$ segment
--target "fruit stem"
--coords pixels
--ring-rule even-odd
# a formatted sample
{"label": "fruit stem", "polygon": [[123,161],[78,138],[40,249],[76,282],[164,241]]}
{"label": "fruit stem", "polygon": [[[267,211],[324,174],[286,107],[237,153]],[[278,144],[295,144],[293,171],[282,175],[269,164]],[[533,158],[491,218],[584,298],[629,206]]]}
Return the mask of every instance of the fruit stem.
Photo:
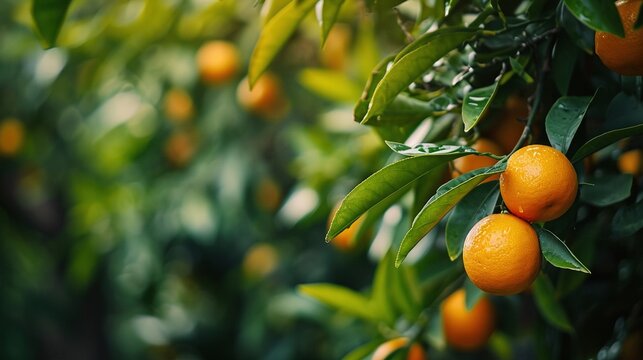
{"label": "fruit stem", "polygon": [[526,124],[518,141],[510,153],[509,156],[522,147],[527,140],[531,132],[531,127],[542,101],[543,91],[544,93],[545,76],[550,69],[551,51],[553,44],[553,38],[548,36],[546,45],[547,55],[539,69],[536,88],[534,98]]}

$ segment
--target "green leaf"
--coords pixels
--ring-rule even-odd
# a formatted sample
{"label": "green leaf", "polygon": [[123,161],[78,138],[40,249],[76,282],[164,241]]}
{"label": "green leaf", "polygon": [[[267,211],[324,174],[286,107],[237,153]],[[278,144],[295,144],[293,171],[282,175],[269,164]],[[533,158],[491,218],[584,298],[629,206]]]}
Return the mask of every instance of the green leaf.
{"label": "green leaf", "polygon": [[344,0],[321,0],[317,6],[321,6],[321,14],[318,14],[318,20],[321,30],[322,40],[322,44],[324,44],[331,29],[336,20]]}
{"label": "green leaf", "polygon": [[368,110],[368,107],[376,87],[384,76],[388,65],[394,57],[394,55],[390,55],[381,60],[373,69],[360,98],[355,107],[354,114],[355,121],[365,122],[369,119],[365,117]]}
{"label": "green leaf", "polygon": [[479,220],[492,213],[497,202],[499,194],[499,189],[498,182],[495,181],[482,184],[468,194],[456,205],[447,222],[446,229],[446,245],[449,256],[452,261],[458,258],[462,252],[464,241],[469,231]]}
{"label": "green leaf", "polygon": [[380,261],[377,267],[373,282],[373,288],[371,298],[371,303],[372,309],[378,313],[380,318],[385,319],[387,323],[392,325],[396,317],[394,299],[390,290],[395,280],[393,272],[396,270],[392,265],[392,257],[389,251]]}
{"label": "green leaf", "polygon": [[467,132],[471,130],[486,114],[497,93],[499,81],[497,81],[493,84],[486,87],[476,89],[468,93],[464,98],[462,106],[462,119],[465,126],[464,130]]}
{"label": "green leaf", "polygon": [[452,153],[462,153],[467,155],[476,154],[482,154],[470,147],[462,145],[456,145],[425,143],[418,144],[412,147],[401,143],[390,141],[384,141],[393,151],[405,156],[427,156],[442,155]]}
{"label": "green leaf", "polygon": [[284,7],[268,21],[263,28],[253,52],[250,61],[248,75],[250,86],[253,86],[259,77],[263,74],[290,37],[295,31],[302,20],[311,11],[317,0],[304,0],[299,2],[293,1]]}
{"label": "green leaf", "polygon": [[614,34],[620,37],[624,37],[624,32],[619,15],[614,2],[601,0],[564,0],[565,5],[569,10],[577,19],[590,28],[596,31],[602,31]]}
{"label": "green leaf", "polygon": [[356,348],[344,356],[341,360],[364,360],[380,345],[381,341],[372,341]]}
{"label": "green leaf", "polygon": [[71,0],[33,0],[31,11],[32,16],[39,33],[45,43],[45,47],[48,48],[55,46],[57,38],[66,16]]}
{"label": "green leaf", "polygon": [[464,155],[460,153],[426,157],[414,157],[400,160],[381,169],[359,184],[344,198],[330,225],[326,238],[328,242],[349,226],[361,215],[371,208],[393,196],[397,196],[407,191],[416,179],[434,170],[438,166]]}
{"label": "green leaf", "polygon": [[291,0],[268,0],[264,2],[261,11],[261,15],[262,25],[264,24],[277,14],[281,9],[291,2]]}
{"label": "green leaf", "polygon": [[310,296],[327,305],[336,309],[347,313],[370,321],[378,321],[383,320],[378,315],[368,298],[361,294],[340,286],[332,284],[318,283],[320,284],[308,284],[299,286],[298,291],[306,295]]}
{"label": "green leaf", "polygon": [[592,185],[586,185],[581,187],[580,197],[584,201],[595,206],[603,207],[614,204],[626,199],[630,196],[633,179],[632,175],[628,174],[606,174],[599,177],[593,177],[589,176],[584,180]]}
{"label": "green leaf", "polygon": [[405,125],[411,123],[415,123],[430,117],[440,116],[452,109],[456,107],[456,101],[449,96],[443,95],[427,101],[416,99],[404,94],[399,94],[386,108],[382,114],[364,120],[362,124],[371,126],[392,125]]}
{"label": "green leaf", "polygon": [[445,176],[447,176],[447,171],[448,167],[447,164],[443,164],[428,174],[418,179],[414,188],[414,195],[413,204],[411,210],[410,217],[414,218],[419,212],[429,199],[445,181]]}
{"label": "green leaf", "polygon": [[615,142],[624,138],[636,135],[643,134],[643,124],[618,129],[606,132],[593,138],[579,148],[575,153],[571,161],[576,162],[597,151]]}
{"label": "green leaf", "polygon": [[547,261],[553,265],[559,268],[567,269],[586,273],[590,273],[586,266],[581,263],[578,259],[569,249],[566,244],[553,233],[546,229],[538,226],[533,226],[538,236],[542,253]]}
{"label": "green leaf", "polygon": [[481,299],[485,296],[485,293],[476,286],[467,277],[464,282],[465,296],[465,301],[466,309],[470,311],[478,302]]}
{"label": "green leaf", "polygon": [[535,301],[538,308],[543,316],[550,324],[566,332],[574,332],[565,311],[556,298],[553,286],[547,276],[541,273],[536,279],[533,284],[533,292]]}
{"label": "green leaf", "polygon": [[[585,264],[591,268],[593,262],[597,240],[603,237],[606,229],[606,217],[603,216],[588,222],[578,225],[578,229],[574,232],[571,247],[572,252]],[[569,294],[582,284],[589,274],[571,271],[565,271],[560,273],[557,285],[557,293],[562,297]]]}
{"label": "green leaf", "polygon": [[588,54],[593,54],[594,50],[594,31],[593,31],[584,25],[574,17],[563,3],[560,4],[557,19],[557,23],[562,26],[572,42],[576,45],[576,47]]}
{"label": "green leaf", "polygon": [[[465,196],[489,176],[503,172],[506,167],[506,162],[499,162],[494,166],[478,169],[460,176],[452,180],[441,186],[415,218],[411,226],[402,241],[397,255],[395,265],[399,266],[410,252],[425,235],[429,233],[448,212]],[[419,157],[420,160],[425,157]]]}
{"label": "green leaf", "polygon": [[394,63],[381,80],[376,86],[369,104],[367,113],[362,120],[366,120],[370,117],[381,114],[397,95],[428,70],[438,60],[452,50],[465,42],[473,39],[478,34],[478,30],[459,29],[459,31],[447,32],[437,32],[434,38],[430,42],[407,54]]}
{"label": "green leaf", "polygon": [[619,208],[615,214],[612,221],[612,234],[618,237],[626,237],[634,234],[643,228],[643,201],[640,201],[635,204]]}
{"label": "green leaf", "polygon": [[391,258],[389,256],[388,266],[394,270],[392,273],[392,280],[388,290],[394,300],[395,308],[401,312],[405,316],[407,320],[412,321],[416,320],[422,308],[420,301],[421,296],[415,275],[413,272],[411,267],[400,267],[399,269],[395,269]]}
{"label": "green leaf", "polygon": [[303,69],[299,74],[299,82],[305,87],[316,94],[322,97],[336,102],[353,103],[359,99],[361,92],[360,87],[342,72],[332,70],[312,68]]}
{"label": "green leaf", "polygon": [[560,34],[553,50],[552,71],[553,79],[557,89],[562,95],[567,95],[570,83],[579,53],[578,49],[564,32]]}
{"label": "green leaf", "polygon": [[[611,130],[641,124],[643,121],[643,103],[635,96],[621,92],[615,96],[609,104],[605,113],[605,118],[610,120],[605,126],[610,126],[604,130]],[[631,79],[634,84],[634,87],[637,87],[635,77],[629,77],[626,79]]]}
{"label": "green leaf", "polygon": [[460,33],[464,31],[466,32],[477,31],[473,30],[463,27],[446,27],[448,28],[443,28],[433,31],[425,33],[418,37],[412,42],[407,45],[401,50],[398,52],[393,61],[397,62],[407,55],[416,50],[423,47],[439,38],[441,36],[448,34],[455,34]]}
{"label": "green leaf", "polygon": [[595,97],[560,97],[552,107],[547,115],[545,123],[546,131],[550,144],[555,148],[564,153],[567,152],[575,134],[585,115],[589,106]]}

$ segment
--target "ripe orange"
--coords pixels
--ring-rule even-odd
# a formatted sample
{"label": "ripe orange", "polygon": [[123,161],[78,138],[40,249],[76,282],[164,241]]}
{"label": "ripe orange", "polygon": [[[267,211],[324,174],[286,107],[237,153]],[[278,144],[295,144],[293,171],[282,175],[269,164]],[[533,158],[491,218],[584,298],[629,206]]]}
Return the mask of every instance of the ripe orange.
{"label": "ripe orange", "polygon": [[510,214],[493,214],[484,218],[474,225],[467,235],[463,249],[463,259],[465,271],[472,282],[479,288],[488,293],[499,295],[507,295],[519,293],[529,287],[540,271],[541,253],[537,234],[530,224],[519,218]]}
{"label": "ripe orange", "polygon": [[[498,161],[489,157],[478,155],[468,155],[454,160],[453,163],[454,170],[452,172],[452,178],[455,178],[463,174],[477,169],[494,165]],[[479,138],[471,147],[480,152],[488,152],[496,155],[500,155],[504,152],[497,144],[490,140],[483,138]],[[486,179],[485,182],[499,179],[497,174]]]}
{"label": "ripe orange", "polygon": [[331,69],[340,71],[345,69],[351,38],[351,30],[348,25],[337,23],[333,27],[329,33],[325,43],[320,54],[320,60],[323,65]]}
{"label": "ripe orange", "polygon": [[262,117],[268,120],[278,120],[286,114],[288,107],[288,103],[279,80],[276,76],[270,73],[264,73],[257,81],[251,91],[247,79],[242,80],[237,89],[237,98],[239,102],[245,109]]}
{"label": "ripe orange", "polygon": [[276,249],[272,245],[264,243],[265,244],[258,244],[254,245],[247,251],[242,264],[243,273],[250,278],[262,278],[274,271],[278,264],[279,260],[279,255]]}
{"label": "ripe orange", "polygon": [[504,151],[504,154],[511,152],[521,136],[526,123],[521,122],[520,119],[526,119],[529,114],[529,108],[528,103],[525,98],[516,95],[512,95],[507,98],[504,108],[499,115],[498,120],[489,135],[490,139],[497,143]]}
{"label": "ripe orange", "polygon": [[[373,360],[384,360],[388,357],[394,352],[407,345],[409,341],[408,338],[400,337],[385,342],[378,346],[374,352],[371,358]],[[410,348],[407,355],[406,360],[426,360],[426,353],[424,349],[420,344],[414,343]]]}
{"label": "ripe orange", "polygon": [[13,118],[3,120],[0,124],[0,155],[5,156],[12,156],[18,153],[23,146],[24,138],[24,128],[21,122]]}
{"label": "ripe orange", "polygon": [[202,79],[205,83],[212,84],[222,84],[231,80],[238,73],[240,60],[236,46],[231,43],[224,41],[210,41],[201,46],[197,53],[197,65]]}
{"label": "ripe orange", "polygon": [[531,222],[549,221],[557,218],[566,212],[572,205],[576,197],[578,187],[576,173],[570,161],[559,151],[551,147],[542,145],[529,145],[518,150],[508,159],[506,171],[500,175],[500,189],[502,197],[507,207],[514,215]]}
{"label": "ripe orange", "polygon": [[623,153],[618,157],[617,164],[619,169],[622,173],[629,174],[636,176],[640,174],[643,161],[642,152],[638,149],[634,149]]}
{"label": "ripe orange", "polygon": [[255,196],[255,200],[258,206],[263,210],[269,212],[274,212],[279,206],[281,202],[282,198],[282,192],[280,187],[278,183],[270,177],[265,177],[258,184]]}
{"label": "ripe orange", "polygon": [[165,155],[170,164],[175,167],[184,167],[190,162],[196,151],[196,139],[192,133],[180,131],[182,132],[176,132],[170,136],[165,145]]}
{"label": "ripe orange", "polygon": [[483,346],[487,341],[494,330],[495,321],[495,317],[494,309],[489,299],[485,296],[478,301],[469,311],[466,307],[465,298],[465,290],[459,289],[443,301],[441,305],[443,330],[447,343],[453,347],[462,350],[474,350]]}
{"label": "ripe orange", "polygon": [[[330,243],[340,250],[345,251],[349,251],[356,247],[356,242],[360,239],[354,239],[364,219],[364,215],[362,215],[349,226],[332,239]],[[329,226],[335,214],[338,209],[340,204],[337,204],[330,214],[328,220],[327,225]]]}
{"label": "ripe orange", "polygon": [[191,120],[194,114],[194,106],[190,95],[182,89],[172,89],[167,92],[164,98],[163,104],[165,116],[169,119],[177,123],[183,123]]}
{"label": "ripe orange", "polygon": [[642,0],[619,0],[616,4],[624,29],[625,37],[621,38],[605,32],[597,31],[595,34],[595,51],[605,66],[614,71],[623,75],[638,76],[643,75],[643,28],[634,29],[634,24],[638,16]]}

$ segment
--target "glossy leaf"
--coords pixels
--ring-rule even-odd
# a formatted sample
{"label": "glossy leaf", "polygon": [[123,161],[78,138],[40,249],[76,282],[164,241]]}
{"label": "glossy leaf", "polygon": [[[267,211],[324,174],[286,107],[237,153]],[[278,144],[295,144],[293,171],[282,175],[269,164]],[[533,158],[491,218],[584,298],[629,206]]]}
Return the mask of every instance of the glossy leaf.
{"label": "glossy leaf", "polygon": [[578,259],[569,249],[566,244],[553,233],[546,229],[536,226],[532,226],[537,233],[543,255],[548,262],[557,267],[586,273],[590,273],[586,266],[581,263]]}
{"label": "glossy leaf", "polygon": [[342,360],[363,360],[367,358],[381,343],[380,341],[372,341],[354,349],[343,357]]}
{"label": "glossy leaf", "polygon": [[557,89],[562,95],[567,95],[571,79],[574,72],[575,66],[579,53],[578,49],[572,42],[566,34],[561,34],[559,37],[553,50],[552,71],[553,79]]}
{"label": "glossy leaf", "polygon": [[57,38],[66,16],[71,0],[33,0],[31,11],[32,17],[40,35],[45,43],[45,47],[48,48],[55,46]]}
{"label": "glossy leaf", "polygon": [[619,208],[615,214],[612,221],[612,230],[614,235],[621,237],[629,236],[634,234],[643,228],[643,201],[640,201],[634,204]]}
{"label": "glossy leaf", "polygon": [[394,59],[394,62],[396,62],[412,52],[438,39],[446,34],[456,34],[464,32],[471,32],[476,33],[477,31],[462,27],[450,27],[446,28],[443,28],[423,34],[407,45],[401,50],[397,54]]}
{"label": "glossy leaf", "polygon": [[[609,104],[605,113],[605,118],[610,120],[604,126],[608,127],[604,130],[610,130],[637,125],[643,123],[643,103],[635,96],[621,92],[615,96]],[[629,78],[624,78],[623,86],[625,86],[625,79],[630,79],[634,88],[637,88],[635,77],[631,77]]]}
{"label": "glossy leaf", "polygon": [[360,87],[342,72],[324,69],[309,68],[302,70],[299,74],[299,80],[302,85],[311,91],[322,97],[336,102],[353,103],[359,99],[361,92]]}
{"label": "glossy leaf", "polygon": [[464,280],[465,297],[465,301],[466,309],[470,311],[486,294],[474,284],[468,278]]}
{"label": "glossy leaf", "polygon": [[298,288],[299,292],[314,298],[319,301],[329,306],[346,313],[355,316],[371,321],[378,321],[382,320],[381,316],[375,310],[369,299],[361,294],[346,288],[332,284],[319,283],[313,284],[300,285]]}
{"label": "glossy leaf", "polygon": [[427,174],[439,166],[464,154],[448,154],[439,156],[407,158],[396,162],[381,169],[359,184],[348,194],[342,202],[331,223],[326,239],[329,240],[333,238],[355,221],[362,214],[390,197],[396,196],[407,191],[415,180],[422,176]]}
{"label": "glossy leaf", "polygon": [[602,31],[614,34],[620,37],[624,37],[624,31],[614,2],[601,0],[564,0],[565,5],[569,10],[577,19],[590,28],[596,31]]}
{"label": "glossy leaf", "polygon": [[461,255],[465,239],[470,229],[480,220],[493,212],[495,206],[499,195],[499,189],[498,182],[494,181],[482,184],[465,196],[455,207],[449,218],[446,227],[446,245],[450,259],[454,260]]}
{"label": "glossy leaf", "polygon": [[[585,264],[590,268],[594,260],[596,249],[596,242],[603,237],[606,229],[606,217],[599,217],[596,221],[592,221],[578,226],[572,237],[573,241],[570,247],[571,251]],[[589,275],[585,273],[570,271],[561,272],[556,285],[557,293],[562,297],[574,291]]]}
{"label": "glossy leaf", "polygon": [[389,287],[389,292],[393,298],[397,310],[404,315],[410,321],[415,321],[422,309],[421,301],[421,293],[415,275],[410,267],[401,267],[398,269],[394,269],[392,260],[387,262],[388,267],[393,269],[392,274],[392,281]]}
{"label": "glossy leaf", "polygon": [[554,288],[549,279],[545,275],[541,273],[534,282],[532,286],[535,301],[538,308],[542,315],[552,325],[566,332],[572,332],[573,330],[565,311],[556,298]]}
{"label": "glossy leaf", "polygon": [[465,132],[470,131],[486,114],[497,92],[499,82],[496,82],[489,86],[476,89],[468,93],[464,98],[462,106],[462,119],[465,126],[464,128]]}
{"label": "glossy leaf", "polygon": [[631,193],[633,178],[631,174],[607,174],[599,177],[587,177],[585,181],[593,185],[586,185],[581,187],[580,195],[582,200],[590,204],[601,207],[615,204],[628,198]]}
{"label": "glossy leaf", "polygon": [[506,167],[506,163],[502,162],[490,167],[478,169],[458,177],[441,186],[415,218],[410,228],[403,239],[398,252],[396,260],[396,266],[400,265],[409,253],[425,235],[429,233],[448,212],[465,196],[489,176],[503,172]]}
{"label": "glossy leaf", "polygon": [[636,135],[643,134],[643,124],[637,125],[606,132],[593,138],[579,148],[574,154],[571,161],[576,162],[597,151],[619,140]]}
{"label": "glossy leaf", "polygon": [[551,146],[565,153],[567,152],[576,132],[582,121],[594,97],[560,97],[551,108],[547,115],[545,123],[546,131]]}
{"label": "glossy leaf", "polygon": [[413,204],[411,210],[410,217],[413,218],[417,215],[429,199],[445,181],[448,174],[447,172],[448,168],[447,164],[443,164],[428,174],[418,179],[413,190],[414,192]]}
{"label": "glossy leaf", "polygon": [[482,154],[470,147],[462,145],[442,145],[430,143],[422,143],[411,147],[405,144],[390,141],[386,141],[386,144],[394,151],[405,156],[425,156],[440,155],[452,153],[477,154]]}
{"label": "glossy leaf", "polygon": [[281,9],[291,2],[291,0],[266,0],[263,4],[261,14],[262,25],[264,24],[277,14]]}
{"label": "glossy leaf", "polygon": [[321,29],[322,39],[322,44],[324,44],[331,29],[336,20],[340,10],[345,0],[322,0],[318,2],[317,7],[318,7],[317,12],[318,21]]}
{"label": "glossy leaf", "polygon": [[250,85],[253,86],[259,77],[263,74],[301,22],[304,18],[312,9],[317,0],[305,0],[300,2],[293,1],[284,7],[267,22],[262,30],[250,60],[248,75]]}
{"label": "glossy leaf", "polygon": [[588,54],[593,54],[594,50],[594,31],[588,28],[569,12],[566,6],[560,4],[557,19],[558,24],[563,28],[571,40],[576,46],[578,48]]}
{"label": "glossy leaf", "polygon": [[373,282],[373,287],[371,297],[371,306],[387,323],[392,324],[395,319],[395,307],[394,298],[390,290],[395,279],[395,273],[396,269],[392,266],[390,251],[380,260],[376,270]]}
{"label": "glossy leaf", "polygon": [[465,42],[473,39],[476,35],[477,31],[465,29],[456,32],[440,33],[435,36],[432,41],[421,47],[409,53],[393,64],[375,88],[373,95],[368,106],[368,110],[363,120],[373,116],[381,114],[397,95],[428,70],[438,60],[452,50]]}
{"label": "glossy leaf", "polygon": [[366,119],[362,124],[374,126],[389,125],[403,125],[420,121],[430,117],[434,117],[442,115],[456,106],[455,100],[448,96],[442,96],[426,101],[416,99],[404,94],[399,94],[387,107],[382,114]]}
{"label": "glossy leaf", "polygon": [[388,65],[395,56],[391,55],[381,60],[372,71],[360,98],[355,107],[354,113],[355,121],[365,122],[369,119],[365,117],[368,110],[368,107],[376,87],[384,76]]}

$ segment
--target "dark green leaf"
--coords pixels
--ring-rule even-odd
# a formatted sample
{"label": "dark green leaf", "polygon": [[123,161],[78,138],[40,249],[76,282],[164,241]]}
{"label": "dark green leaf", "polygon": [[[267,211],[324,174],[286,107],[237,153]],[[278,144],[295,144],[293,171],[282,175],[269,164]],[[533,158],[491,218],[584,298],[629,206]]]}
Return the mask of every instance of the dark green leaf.
{"label": "dark green leaf", "polygon": [[354,119],[359,122],[368,120],[365,116],[368,110],[368,107],[376,87],[384,76],[388,65],[393,60],[394,54],[386,57],[373,69],[360,98],[355,107],[354,112]]}
{"label": "dark green leaf", "polygon": [[398,269],[393,268],[393,262],[389,260],[388,266],[394,269],[391,283],[389,287],[389,291],[394,301],[396,308],[410,321],[415,321],[422,309],[422,306],[420,301],[421,296],[415,275],[410,267],[401,267]]}
{"label": "dark green leaf", "polygon": [[253,86],[257,79],[262,75],[304,18],[314,7],[316,0],[304,0],[300,2],[293,1],[284,7],[267,22],[262,30],[250,60],[248,75],[248,79],[251,86]]}
{"label": "dark green leaf", "polygon": [[473,190],[458,203],[449,217],[446,227],[446,245],[450,259],[454,260],[459,257],[462,251],[464,241],[469,231],[479,220],[492,213],[496,204],[499,194],[498,182],[494,181],[482,184]]}
{"label": "dark green leaf", "polygon": [[414,194],[413,205],[411,210],[410,217],[414,218],[419,212],[428,200],[445,181],[445,177],[447,176],[447,164],[445,164],[440,166],[428,174],[418,179],[414,188]]}
{"label": "dark green leaf", "polygon": [[440,37],[446,34],[453,33],[459,33],[463,31],[472,31],[468,29],[463,27],[451,27],[447,28],[442,28],[434,31],[428,32],[423,34],[407,45],[401,50],[397,54],[394,59],[394,62],[397,62],[405,56],[418,49],[434,41]]}
{"label": "dark green leaf", "polygon": [[575,18],[569,11],[565,5],[560,5],[557,20],[558,24],[562,26],[572,42],[576,45],[576,47],[588,54],[593,54],[594,48],[594,31],[588,28]]}
{"label": "dark green leaf", "polygon": [[322,6],[321,16],[318,20],[321,29],[322,35],[322,44],[324,44],[331,29],[336,20],[344,0],[321,0],[321,8]]}
{"label": "dark green leaf", "polygon": [[[579,225],[577,230],[573,235],[573,242],[571,246],[571,251],[585,264],[591,268],[593,261],[596,248],[596,243],[598,239],[602,238],[605,228],[606,217],[599,217],[598,219],[585,223]],[[565,271],[560,273],[557,285],[557,293],[562,297],[572,292],[590,275],[573,271]]]}
{"label": "dark green leaf", "polygon": [[55,46],[57,37],[64,22],[71,0],[33,0],[31,12],[36,26],[42,38],[45,42],[45,47],[47,48]]}
{"label": "dark green leaf", "polygon": [[326,239],[329,240],[333,238],[355,221],[358,217],[387,198],[398,195],[407,191],[415,180],[435,169],[439,166],[464,154],[448,154],[448,155],[417,157],[408,158],[398,161],[379,170],[354,188],[345,198],[342,202],[331,223]]}
{"label": "dark green leaf", "polygon": [[299,292],[312,297],[323,303],[336,309],[361,318],[372,321],[386,320],[380,317],[373,305],[366,297],[361,294],[340,286],[332,284],[318,283],[320,284],[312,284],[300,285],[298,288]]}
{"label": "dark green leaf", "polygon": [[[610,130],[632,126],[640,124],[643,122],[643,103],[635,96],[626,94],[622,92],[614,97],[608,106],[606,111],[605,118],[610,120],[604,125],[606,130]],[[633,76],[631,80],[635,80]],[[639,86],[635,84],[634,87]]]}
{"label": "dark green leaf", "polygon": [[611,205],[619,202],[628,198],[631,193],[632,182],[633,180],[632,175],[628,174],[607,174],[600,177],[592,177],[588,176],[585,181],[588,183],[594,185],[582,185],[580,194],[582,200],[590,204],[601,207]]}
{"label": "dark green leaf", "polygon": [[493,166],[475,170],[458,177],[441,186],[416,217],[401,243],[396,259],[396,266],[400,265],[409,253],[425,235],[429,233],[446,214],[465,196],[489,176],[503,172],[506,167],[506,163],[501,162]]}
{"label": "dark green leaf", "polygon": [[551,146],[566,154],[575,134],[585,115],[589,106],[595,97],[560,97],[552,107],[547,115],[545,124],[546,128],[546,132]]}
{"label": "dark green leaf", "polygon": [[427,156],[440,155],[452,153],[475,154],[482,154],[470,147],[461,145],[443,145],[428,143],[422,143],[412,147],[404,144],[390,141],[386,141],[386,144],[394,151],[405,156]]}
{"label": "dark green leaf", "polygon": [[593,138],[579,148],[575,153],[571,161],[574,162],[578,161],[595,152],[615,142],[624,138],[636,135],[643,134],[643,124],[633,126],[609,131]]}
{"label": "dark green leaf", "polygon": [[643,201],[640,201],[635,204],[629,205],[618,209],[613,218],[612,223],[612,233],[618,237],[624,237],[632,235],[643,228]]}
{"label": "dark green leaf", "polygon": [[410,97],[404,94],[399,94],[387,107],[381,115],[375,116],[364,120],[362,124],[374,126],[389,125],[402,125],[410,123],[415,123],[430,117],[440,116],[452,109],[456,107],[456,101],[449,96],[444,95],[435,98],[428,101],[424,101]]}
{"label": "dark green leaf", "polygon": [[578,49],[572,42],[566,34],[563,33],[559,36],[553,51],[552,72],[554,82],[558,91],[563,95],[567,95],[570,83],[579,53]]}
{"label": "dark green leaf", "polygon": [[471,310],[478,302],[481,299],[485,296],[485,293],[476,286],[468,278],[464,280],[465,298],[465,302],[467,310]]}
{"label": "dark green leaf", "polygon": [[477,30],[461,29],[458,31],[437,33],[431,42],[414,50],[401,58],[385,73],[381,81],[377,84],[372,97],[368,106],[368,110],[363,119],[364,120],[382,113],[398,94],[429,69],[438,60],[452,50],[465,42],[473,39],[478,34]]}
{"label": "dark green leaf", "polygon": [[566,244],[553,233],[546,229],[537,226],[533,226],[538,236],[542,253],[546,260],[553,265],[560,268],[583,272],[586,273],[591,273],[576,257],[569,249]]}
{"label": "dark green leaf", "polygon": [[617,9],[614,2],[601,0],[563,0],[569,10],[577,19],[590,28],[596,31],[602,31],[614,34],[620,37],[624,37],[624,32]]}
{"label": "dark green leaf", "polygon": [[467,132],[471,130],[484,116],[487,112],[497,92],[499,82],[495,82],[494,84],[486,87],[476,89],[468,93],[464,98],[462,106],[462,119],[465,126],[464,130]]}
{"label": "dark green leaf", "polygon": [[394,298],[390,290],[395,280],[393,272],[398,271],[393,267],[391,251],[389,251],[380,261],[377,267],[374,278],[371,299],[371,305],[380,316],[379,317],[386,320],[386,322],[392,325],[396,317]]}
{"label": "dark green leaf", "polygon": [[533,284],[533,292],[535,301],[538,308],[545,319],[554,326],[566,332],[572,332],[573,330],[565,311],[556,298],[553,286],[550,280],[542,272],[536,279]]}

